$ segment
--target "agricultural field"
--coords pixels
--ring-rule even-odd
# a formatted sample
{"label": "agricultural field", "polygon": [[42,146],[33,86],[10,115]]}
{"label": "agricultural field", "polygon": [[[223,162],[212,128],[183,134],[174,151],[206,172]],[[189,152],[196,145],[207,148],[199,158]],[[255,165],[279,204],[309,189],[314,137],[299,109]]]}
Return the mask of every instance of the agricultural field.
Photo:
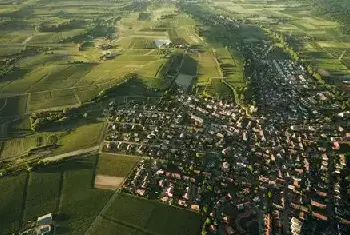
{"label": "agricultural field", "polygon": [[103,190],[94,189],[92,188],[93,182],[94,172],[97,156],[88,156],[68,161],[64,168],[63,182],[61,200],[59,207],[59,213],[64,219],[60,222],[60,226],[56,229],[56,234],[75,234],[79,235],[83,234],[90,225],[107,201],[111,197],[111,192]]}
{"label": "agricultural field", "polygon": [[44,110],[53,109],[62,109],[62,107],[70,107],[79,106],[79,102],[73,90],[69,89],[64,89],[66,90],[55,90],[46,92],[42,92],[34,93],[30,96],[30,111],[33,112],[39,112]]}
{"label": "agricultural field", "polygon": [[34,220],[38,217],[48,213],[56,211],[58,206],[60,185],[62,176],[62,172],[49,172],[42,170],[43,171],[31,172],[29,175],[27,190],[27,194],[26,198],[24,216],[24,221]]}
{"label": "agricultural field", "polygon": [[[190,235],[198,234],[201,228],[201,215],[186,210],[164,205],[161,203],[140,198],[124,194],[119,194],[112,204],[102,216],[103,220],[100,220],[93,229],[91,234],[113,234],[109,228],[109,224],[113,227],[120,227],[128,232],[125,234],[161,234],[178,235],[186,234]],[[130,232],[124,227],[126,226],[132,229]]]}
{"label": "agricultural field", "polygon": [[129,156],[118,155],[108,154],[100,154],[98,162],[97,170],[97,174],[112,176],[117,177],[126,177],[128,174],[130,172],[140,159],[139,157]]}
{"label": "agricultural field", "polygon": [[22,218],[22,214],[24,199],[24,193],[26,185],[27,177],[28,177],[27,173],[22,173],[16,176],[11,176],[4,178],[0,178],[0,187],[2,191],[0,195],[0,234],[3,235],[10,234],[14,232],[19,228]]}
{"label": "agricultural field", "polygon": [[116,190],[121,186],[124,181],[125,177],[127,177],[129,173],[135,166],[140,159],[139,157],[134,156],[106,154],[100,154],[98,162],[94,184],[95,188]]}
{"label": "agricultural field", "polygon": [[16,96],[4,98],[0,98],[0,117],[6,117],[17,116],[25,114],[27,111],[27,99],[28,99],[27,95],[23,95],[19,96]]}
{"label": "agricultural field", "polygon": [[27,154],[32,150],[37,148],[44,147],[50,145],[55,144],[60,137],[61,133],[37,133],[21,138],[13,138],[9,140],[3,142],[2,149],[0,153],[0,158],[1,160],[14,158]]}
{"label": "agricultural field", "polygon": [[43,167],[36,169],[30,173],[20,173],[19,175],[0,178],[0,187],[7,190],[0,194],[0,235],[6,235],[16,231],[20,225],[34,219],[47,213],[53,213],[58,216],[56,220],[59,225],[56,230],[57,234],[83,234],[92,221],[112,194],[108,191],[93,189],[92,185],[97,158],[97,155],[90,155]]}
{"label": "agricultural field", "polygon": [[51,155],[55,155],[71,152],[76,150],[88,148],[93,147],[99,144],[102,133],[102,129],[104,125],[101,121],[96,123],[92,123],[81,126],[67,133],[60,138],[58,142],[59,147],[49,154]]}
{"label": "agricultural field", "polygon": [[233,0],[231,1],[221,1],[215,2],[215,6],[232,14],[232,16],[251,20],[259,23],[263,27],[283,36],[296,53],[300,56],[301,59],[310,64],[331,84],[340,84],[344,80],[350,80],[350,72],[348,51],[350,44],[350,39],[349,35],[345,34],[343,27],[340,23],[315,15],[313,7],[310,2],[304,1],[278,1],[268,4],[263,0],[253,1],[239,1]]}

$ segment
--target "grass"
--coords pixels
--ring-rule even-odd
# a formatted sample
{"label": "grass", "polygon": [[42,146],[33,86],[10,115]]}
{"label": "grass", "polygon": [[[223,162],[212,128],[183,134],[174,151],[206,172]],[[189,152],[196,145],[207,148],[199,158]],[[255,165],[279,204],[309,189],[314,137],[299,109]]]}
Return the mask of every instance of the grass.
{"label": "grass", "polygon": [[21,115],[25,114],[27,110],[27,95],[20,95],[22,96],[17,96],[5,98],[1,98],[0,101],[0,117],[5,117]]}
{"label": "grass", "polygon": [[59,143],[60,147],[52,152],[51,155],[66,153],[81,149],[83,149],[95,146],[99,144],[100,137],[102,129],[104,124],[101,122],[97,122],[99,123],[94,123],[81,126],[77,128],[61,138],[60,137]]}
{"label": "grass", "polygon": [[[338,79],[340,74],[343,76],[350,76],[349,64],[343,60],[339,61],[339,58],[348,47],[349,49],[350,37],[344,33],[340,23],[324,18],[312,15],[312,10],[313,6],[308,2],[302,2],[270,4],[267,5],[261,0],[251,2],[243,1],[220,2],[214,3],[224,10],[228,11],[233,17],[237,16],[242,19],[255,20],[260,18],[259,23],[265,27],[281,33],[286,38],[291,37],[295,43],[291,44],[300,55],[302,59],[313,65],[315,70],[320,69],[325,70],[331,75],[332,79]],[[248,28],[242,30],[241,36],[250,35],[250,39],[254,37],[254,33]],[[261,4],[265,5],[261,10]],[[280,24],[282,20],[284,24]],[[280,23],[276,24],[279,21],[280,19]]]}
{"label": "grass", "polygon": [[5,93],[21,93],[26,92],[32,88],[34,84],[38,83],[40,80],[51,74],[58,72],[60,68],[53,65],[49,66],[45,66],[32,69],[29,73],[25,74],[21,79],[17,79],[9,84],[7,86],[3,87],[1,91]]}
{"label": "grass", "polygon": [[27,173],[22,173],[19,175],[0,178],[0,188],[3,190],[0,194],[0,234],[5,235],[13,233],[18,229],[22,218],[22,208],[24,195],[24,191]]}
{"label": "grass", "polygon": [[89,87],[75,88],[74,91],[77,95],[82,103],[89,101],[93,98],[98,95],[98,94],[101,89],[96,85],[93,85]]}
{"label": "grass", "polygon": [[36,84],[35,85],[31,90],[32,91],[42,91],[54,89],[58,89],[69,88],[73,87],[76,83],[90,71],[95,66],[92,64],[78,64],[74,65],[55,65],[56,69],[56,70],[45,77]]}
{"label": "grass", "polygon": [[[5,235],[12,234],[18,230],[23,216],[23,222],[30,220],[35,220],[37,216],[52,212],[56,215],[56,221],[59,226],[57,227],[56,234],[75,234],[80,235],[84,233],[99,212],[110,197],[112,193],[108,191],[93,189],[92,186],[97,159],[97,155],[90,155],[68,160],[60,163],[39,168],[30,173],[28,185],[25,185],[27,181],[27,173],[22,173],[18,175],[0,178],[0,188],[5,189],[0,195],[0,234]],[[24,195],[26,186],[28,192]],[[60,191],[60,183],[63,190]]]}
{"label": "grass", "polygon": [[156,77],[158,72],[161,67],[165,62],[165,59],[161,59],[153,62],[149,63],[145,66],[136,72],[142,76],[149,77]]}
{"label": "grass", "polygon": [[64,89],[66,90],[55,90],[46,92],[34,93],[31,96],[30,107],[30,111],[33,112],[37,112],[41,110],[43,110],[65,106],[75,106],[79,104],[73,90],[69,89]]}
{"label": "grass", "polygon": [[112,194],[112,192],[94,189],[92,187],[94,175],[94,170],[97,156],[88,156],[88,157],[72,160],[67,162],[65,168],[62,192],[62,201],[60,207],[59,214],[63,217],[67,219],[60,222],[60,226],[56,229],[56,234],[72,234],[80,235],[84,233],[90,225]]}
{"label": "grass", "polygon": [[195,76],[197,73],[197,69],[198,61],[191,56],[187,54],[184,54],[183,61],[182,65],[179,72],[185,74]]}
{"label": "grass", "polygon": [[96,229],[91,232],[90,235],[99,235],[100,233],[99,229],[102,228],[103,228],[103,234],[106,235],[139,235],[148,234],[137,230],[137,229],[124,225],[120,224],[104,218],[99,218],[98,221],[97,226],[98,230]]}
{"label": "grass", "polygon": [[221,77],[221,72],[218,68],[215,62],[215,59],[211,53],[201,53],[201,54],[198,59],[198,80],[197,84],[201,86],[206,85],[210,77]]}
{"label": "grass", "polygon": [[[201,215],[182,209],[167,206],[159,202],[146,200],[147,199],[138,198],[130,195],[120,194],[108,209],[104,215],[105,218],[119,224],[126,225],[137,230],[150,234],[187,235],[198,234],[201,226]],[[95,229],[95,231],[99,231],[103,234],[104,227],[98,225]]]}
{"label": "grass", "polygon": [[31,150],[39,147],[43,147],[47,145],[53,144],[54,141],[59,138],[60,133],[52,134],[54,133],[36,133],[38,134],[33,134],[25,137],[19,138],[14,138],[3,142],[2,152],[0,153],[1,159],[7,159],[17,157],[23,155],[27,153]]}
{"label": "grass", "polygon": [[99,158],[99,160],[97,168],[97,174],[112,176],[119,177],[126,177],[139,160],[139,157],[125,156],[118,156],[110,154],[101,154]]}
{"label": "grass", "polygon": [[113,60],[106,61],[97,65],[88,73],[86,75],[82,80],[77,83],[77,86],[83,86],[97,84],[114,80],[122,81],[124,75],[131,72],[135,71],[141,68],[150,61],[133,61],[127,56],[120,56]]}
{"label": "grass", "polygon": [[32,172],[30,174],[27,193],[26,202],[26,206],[24,214],[25,221],[34,220],[39,216],[56,211],[57,207],[57,203],[59,199],[59,187],[61,176],[61,172]]}

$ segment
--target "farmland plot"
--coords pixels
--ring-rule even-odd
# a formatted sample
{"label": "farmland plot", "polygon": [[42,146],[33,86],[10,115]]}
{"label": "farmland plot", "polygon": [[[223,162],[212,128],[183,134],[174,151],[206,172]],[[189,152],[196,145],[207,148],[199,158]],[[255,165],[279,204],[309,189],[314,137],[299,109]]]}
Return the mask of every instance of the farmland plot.
{"label": "farmland plot", "polygon": [[76,150],[89,148],[95,146],[99,144],[99,140],[103,126],[103,123],[99,122],[100,123],[93,123],[81,126],[70,132],[66,135],[62,137],[59,139],[59,143],[60,147],[56,149],[50,154],[55,155],[56,155],[74,151]]}
{"label": "farmland plot", "polygon": [[57,66],[52,65],[48,66],[39,67],[26,74],[20,79],[18,79],[12,82],[1,89],[1,93],[21,93],[26,92],[31,89],[34,85],[47,76],[51,74],[57,73],[59,72],[61,68]]}
{"label": "farmland plot", "polygon": [[23,200],[24,196],[24,190],[26,181],[27,173],[22,173],[17,176],[12,176],[0,178],[0,188],[3,190],[0,194],[0,234],[5,235],[14,233],[19,227],[21,221]]}
{"label": "farmland plot", "polygon": [[59,213],[66,216],[69,220],[62,221],[59,228],[57,228],[57,234],[66,234],[66,233],[79,235],[83,234],[95,218],[110,197],[112,192],[92,189],[95,164],[96,162],[96,156],[89,156],[83,158],[75,159],[67,162],[65,168],[62,195],[62,201]]}
{"label": "farmland plot", "polygon": [[139,231],[137,229],[124,225],[118,223],[101,217],[98,219],[96,227],[98,229],[93,229],[90,235],[100,235],[101,231],[100,229],[102,228],[103,234],[106,235],[141,235],[145,234],[141,232],[140,233],[136,233]]}
{"label": "farmland plot", "polygon": [[59,185],[61,176],[61,172],[32,172],[29,177],[28,187],[26,201],[26,206],[24,214],[25,221],[31,220],[35,220],[39,216],[56,211],[56,208],[59,195]]}
{"label": "farmland plot", "polygon": [[126,156],[107,154],[101,154],[99,158],[99,161],[97,169],[97,174],[112,176],[119,177],[124,177],[128,175],[128,174],[136,164],[138,162],[139,158],[140,157]]}
{"label": "farmland plot", "polygon": [[58,69],[57,72],[51,74],[47,76],[36,84],[33,87],[30,91],[34,92],[37,91],[42,91],[54,89],[70,88],[72,87],[83,77],[93,68],[93,64],[78,64],[74,65],[57,65]]}
{"label": "farmland plot", "polygon": [[4,98],[0,98],[0,117],[5,117],[21,115],[25,114],[27,110],[27,95],[20,95],[22,96],[17,96]]}
{"label": "farmland plot", "polygon": [[[151,201],[123,194],[120,194],[115,200],[111,206],[104,215],[106,219],[114,221],[118,223],[127,225],[143,232],[147,232],[149,234],[158,234],[179,235],[186,234],[190,235],[198,234],[201,224],[201,215],[182,209],[167,206],[155,201]],[[104,227],[97,227],[103,232]]]}
{"label": "farmland plot", "polygon": [[53,144],[58,138],[59,133],[54,134],[48,133],[40,133],[32,135],[31,135],[21,138],[14,138],[3,142],[2,152],[0,154],[1,159],[11,158],[23,155],[27,153],[31,150],[40,147],[44,147],[44,146]]}
{"label": "farmland plot", "polygon": [[32,112],[58,107],[74,106],[79,104],[77,100],[73,90],[69,89],[64,89],[66,90],[56,90],[45,92],[35,93],[31,95],[30,108]]}

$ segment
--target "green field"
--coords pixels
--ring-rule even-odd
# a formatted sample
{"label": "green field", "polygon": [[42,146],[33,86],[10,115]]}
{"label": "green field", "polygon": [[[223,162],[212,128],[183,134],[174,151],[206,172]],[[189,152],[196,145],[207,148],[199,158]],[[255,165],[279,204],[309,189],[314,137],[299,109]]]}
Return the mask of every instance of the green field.
{"label": "green field", "polygon": [[[336,83],[343,78],[350,78],[350,69],[349,64],[346,58],[346,53],[350,44],[350,39],[349,35],[344,33],[344,29],[348,24],[343,27],[341,24],[324,15],[317,15],[315,8],[311,3],[313,1],[276,1],[272,4],[268,4],[263,0],[250,1],[246,0],[242,1],[236,1],[219,1],[215,2],[216,7],[233,17],[238,17],[257,22],[266,29],[270,30],[270,37],[272,32],[283,37],[303,61],[312,65],[315,70],[322,70],[322,76]],[[327,8],[329,4],[323,3],[317,7]],[[253,34],[245,29],[244,32]]]}
{"label": "green field", "polygon": [[83,234],[106,202],[111,197],[111,192],[102,190],[93,189],[92,185],[97,158],[96,154],[73,159],[56,164],[39,168],[28,174],[24,173],[14,176],[0,178],[0,187],[7,190],[0,194],[0,235],[7,235],[16,231],[21,223],[25,223],[47,213],[54,213],[56,222],[58,226],[56,230],[57,234]]}
{"label": "green field", "polygon": [[0,178],[0,187],[2,191],[0,195],[0,234],[3,235],[10,234],[14,232],[18,229],[22,219],[22,214],[24,194],[25,184],[27,176],[26,172],[19,175],[4,178]]}
{"label": "green field", "polygon": [[25,114],[27,110],[27,96],[25,95],[21,95],[23,96],[17,96],[4,98],[0,98],[0,117],[16,116]]}
{"label": "green field", "polygon": [[103,220],[94,227],[92,234],[113,234],[109,228],[109,224],[113,227],[121,227],[125,229],[126,226],[132,229],[129,234],[152,234],[187,235],[194,235],[199,233],[201,225],[201,215],[186,210],[168,206],[155,201],[152,201],[123,194],[120,194],[111,205],[103,216]]}
{"label": "green field", "polygon": [[63,90],[55,90],[46,92],[34,93],[29,97],[31,97],[30,102],[30,110],[33,112],[39,112],[42,110],[62,108],[63,107],[79,106],[79,102],[76,97],[74,91],[70,89],[67,89]]}
{"label": "green field", "polygon": [[42,171],[44,172],[34,172],[30,173],[27,192],[24,216],[24,221],[35,220],[39,216],[56,211],[58,206],[59,198],[59,189],[62,172],[48,172]]}
{"label": "green field", "polygon": [[64,166],[65,170],[63,177],[63,183],[61,203],[59,209],[59,214],[67,219],[60,222],[60,227],[56,229],[57,234],[75,234],[80,235],[84,233],[90,225],[107,201],[111,197],[111,192],[102,190],[93,189],[92,187],[94,174],[94,170],[96,162],[96,156],[89,156],[70,161]]}
{"label": "green field", "polygon": [[104,124],[100,122],[96,123],[94,123],[81,126],[70,132],[60,138],[58,144],[61,146],[49,154],[52,155],[56,155],[64,153],[71,152],[76,150],[89,148],[98,145],[100,141],[101,136],[101,132]]}
{"label": "green field", "polygon": [[55,143],[61,134],[62,133],[36,133],[38,134],[29,135],[25,137],[21,138],[15,138],[5,141],[4,141],[3,145],[2,150],[0,153],[0,159],[8,159],[21,156],[27,154],[30,150],[42,147],[53,144]]}
{"label": "green field", "polygon": [[119,177],[126,177],[139,160],[139,157],[127,156],[118,155],[106,154],[101,154],[99,158],[97,169],[97,174],[112,176]]}

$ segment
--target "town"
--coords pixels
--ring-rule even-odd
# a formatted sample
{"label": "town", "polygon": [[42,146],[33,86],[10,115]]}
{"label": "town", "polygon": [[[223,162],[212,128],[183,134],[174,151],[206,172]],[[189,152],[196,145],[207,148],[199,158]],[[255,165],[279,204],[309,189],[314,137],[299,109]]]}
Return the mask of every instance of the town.
{"label": "town", "polygon": [[0,235],[30,234],[127,235],[344,235],[350,234],[350,49],[349,4],[344,0],[227,0],[223,1],[189,0],[47,1],[8,1],[1,3],[0,20],[2,47],[0,51],[0,188]]}
{"label": "town", "polygon": [[346,165],[345,155],[340,152],[341,144],[350,139],[349,127],[344,118],[348,113],[334,114],[332,118],[340,125],[329,124],[319,115],[320,109],[327,109],[330,104],[336,105],[335,97],[330,93],[321,89],[314,89],[315,83],[302,65],[288,60],[262,61],[265,68],[262,72],[254,74],[253,81],[256,85],[258,113],[255,107],[244,108],[230,101],[205,98],[182,94],[175,98],[164,97],[155,104],[132,101],[117,104],[111,103],[108,112],[109,128],[104,143],[103,151],[110,153],[143,156],[141,160],[125,182],[122,191],[168,204],[204,213],[206,217],[203,229],[207,234],[240,234],[251,233],[278,234],[291,232],[296,235],[306,231],[336,231],[340,235],[350,223],[346,202],[342,200],[340,185],[340,172]]}

